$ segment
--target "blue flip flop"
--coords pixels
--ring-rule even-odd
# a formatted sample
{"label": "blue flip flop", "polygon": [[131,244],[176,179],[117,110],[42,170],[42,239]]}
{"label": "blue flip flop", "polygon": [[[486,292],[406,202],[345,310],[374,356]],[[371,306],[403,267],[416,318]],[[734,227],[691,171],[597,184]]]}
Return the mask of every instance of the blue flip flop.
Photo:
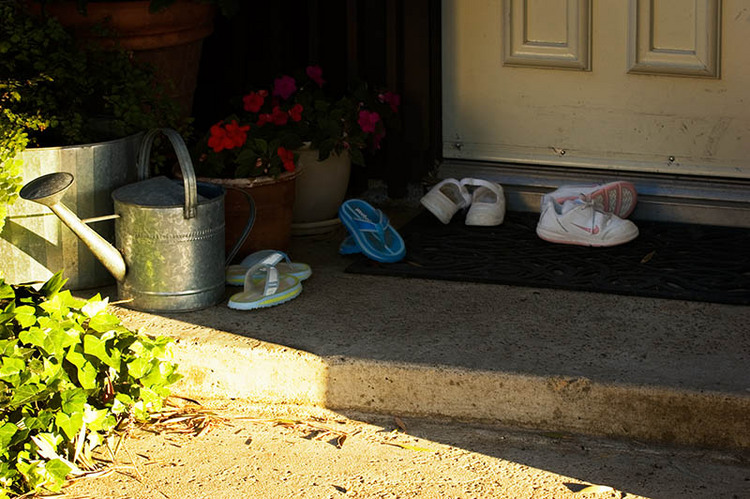
{"label": "blue flip flop", "polygon": [[357,243],[351,235],[348,235],[342,242],[339,247],[339,253],[342,255],[358,254],[363,252]]}
{"label": "blue flip flop", "polygon": [[401,236],[390,224],[385,214],[361,199],[351,199],[343,202],[339,209],[339,217],[364,255],[376,261],[387,263],[397,262],[404,258],[406,251],[405,245]]}

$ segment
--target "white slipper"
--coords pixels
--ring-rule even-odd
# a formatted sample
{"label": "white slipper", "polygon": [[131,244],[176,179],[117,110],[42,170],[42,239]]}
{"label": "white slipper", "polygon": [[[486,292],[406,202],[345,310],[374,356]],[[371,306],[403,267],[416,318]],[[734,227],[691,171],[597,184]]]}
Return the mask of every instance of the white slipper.
{"label": "white slipper", "polygon": [[312,273],[310,266],[304,263],[292,262],[286,254],[280,251],[272,250],[262,250],[253,253],[244,258],[239,265],[230,265],[226,270],[226,284],[234,286],[240,286],[244,284],[246,274],[248,269],[260,263],[264,263],[276,267],[280,273],[290,275],[302,281],[310,277]]}
{"label": "white slipper", "polygon": [[459,210],[468,206],[471,202],[471,197],[466,188],[460,182],[455,179],[445,179],[434,186],[426,195],[421,198],[420,202],[444,224],[448,224],[455,213]]}
{"label": "white slipper", "polygon": [[475,226],[494,226],[502,224],[505,214],[505,198],[503,188],[499,184],[480,179],[466,178],[461,180],[461,184],[465,186],[473,186],[471,205],[465,220],[466,225]]}
{"label": "white slipper", "polygon": [[[243,291],[231,296],[228,303],[229,308],[240,310],[248,310],[273,306],[281,304],[296,298],[302,292],[302,286],[298,279],[290,275],[280,274],[276,267],[263,263],[259,263],[248,270],[245,278]],[[257,279],[257,274],[265,274],[265,278]]]}

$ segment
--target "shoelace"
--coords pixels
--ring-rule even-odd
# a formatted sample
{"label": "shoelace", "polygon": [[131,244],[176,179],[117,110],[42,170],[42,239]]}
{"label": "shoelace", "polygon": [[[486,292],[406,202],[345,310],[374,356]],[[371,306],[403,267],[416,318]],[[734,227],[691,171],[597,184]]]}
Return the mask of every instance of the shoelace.
{"label": "shoelace", "polygon": [[596,213],[601,214],[601,229],[607,226],[612,215],[612,213],[606,212],[601,209],[596,205],[595,201],[588,197],[581,194],[580,198],[579,198],[583,206],[582,209],[589,209],[593,211],[591,217],[591,230],[593,234],[596,226]]}

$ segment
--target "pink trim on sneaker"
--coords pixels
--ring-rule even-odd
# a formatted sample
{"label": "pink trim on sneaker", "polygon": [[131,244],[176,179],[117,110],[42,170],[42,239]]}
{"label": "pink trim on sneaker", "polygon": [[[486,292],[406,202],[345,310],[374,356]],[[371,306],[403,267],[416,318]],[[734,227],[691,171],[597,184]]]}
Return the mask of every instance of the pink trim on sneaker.
{"label": "pink trim on sneaker", "polygon": [[561,204],[568,200],[572,200],[580,198],[593,201],[602,211],[612,213],[621,218],[626,218],[631,214],[635,207],[637,200],[637,192],[635,187],[632,183],[624,181],[616,181],[601,185],[577,186],[563,186],[550,194],[557,202]]}

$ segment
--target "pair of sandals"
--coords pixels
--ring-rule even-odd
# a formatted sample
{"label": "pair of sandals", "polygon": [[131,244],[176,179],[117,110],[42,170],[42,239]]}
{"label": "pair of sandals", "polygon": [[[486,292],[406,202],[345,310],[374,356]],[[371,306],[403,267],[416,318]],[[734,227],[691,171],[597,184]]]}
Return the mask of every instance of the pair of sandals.
{"label": "pair of sandals", "polygon": [[505,215],[506,205],[503,188],[498,184],[481,179],[465,178],[459,181],[455,179],[449,178],[438,183],[420,200],[421,204],[431,212],[444,224],[448,224],[457,211],[469,207],[464,224],[474,226],[494,226],[502,224]]}
{"label": "pair of sandals", "polygon": [[226,284],[234,286],[243,286],[243,291],[231,296],[228,303],[229,308],[240,310],[247,310],[270,307],[287,302],[299,296],[302,290],[301,282],[312,275],[312,271],[308,264],[292,262],[284,252],[273,250],[262,250],[245,257],[240,264],[227,267],[226,274]]}

